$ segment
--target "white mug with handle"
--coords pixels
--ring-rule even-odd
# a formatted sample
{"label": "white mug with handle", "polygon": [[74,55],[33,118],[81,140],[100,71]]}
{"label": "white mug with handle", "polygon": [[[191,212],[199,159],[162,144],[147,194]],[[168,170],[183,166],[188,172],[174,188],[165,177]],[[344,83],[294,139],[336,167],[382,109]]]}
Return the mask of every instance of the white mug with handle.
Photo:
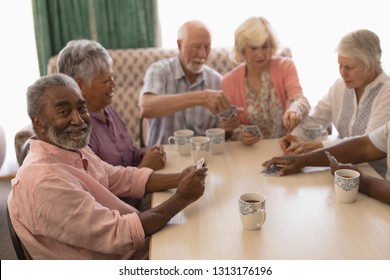
{"label": "white mug with handle", "polygon": [[204,158],[204,159],[206,163],[209,159],[211,145],[210,144],[210,139],[209,137],[201,136],[196,136],[190,139],[190,147],[191,153],[194,163],[196,163],[199,159]]}
{"label": "white mug with handle", "polygon": [[190,151],[190,139],[194,136],[194,132],[192,130],[186,129],[182,129],[184,130],[176,130],[173,136],[168,137],[168,142],[170,146],[170,147],[174,147],[174,148],[179,154],[183,156],[187,156],[191,154]]}

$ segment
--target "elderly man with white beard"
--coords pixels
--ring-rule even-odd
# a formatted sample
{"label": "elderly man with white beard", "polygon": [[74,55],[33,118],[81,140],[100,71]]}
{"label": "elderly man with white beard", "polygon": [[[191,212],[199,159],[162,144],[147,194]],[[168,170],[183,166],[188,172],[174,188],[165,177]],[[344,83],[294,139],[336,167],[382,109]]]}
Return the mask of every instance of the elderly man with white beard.
{"label": "elderly man with white beard", "polygon": [[[30,139],[30,151],[12,182],[12,190],[8,199],[8,207],[12,223],[23,245],[33,259],[148,259],[148,237],[165,226],[172,217],[203,195],[207,168],[196,168],[191,166],[176,174],[155,174],[152,169],[131,167],[113,166],[99,159],[88,146],[91,129],[91,120],[87,110],[86,103],[76,82],[65,74],[55,74],[39,78],[27,91],[27,108],[36,136]],[[155,208],[142,212],[121,201],[117,196],[127,196],[141,199],[145,193],[177,188],[173,196]]]}
{"label": "elderly man with white beard", "polygon": [[239,126],[239,118],[236,116],[226,121],[220,121],[216,114],[226,111],[229,107],[231,102],[221,89],[222,75],[207,65],[206,62],[211,50],[211,34],[205,23],[193,20],[185,23],[179,28],[177,42],[179,54],[174,57],[158,61],[150,65],[145,74],[143,87],[139,97],[141,111],[141,115],[148,120],[147,139],[145,143],[149,146],[168,143],[168,137],[174,135],[175,130],[186,129],[194,130],[194,135],[205,135],[206,129],[214,127],[220,127],[230,131]]}

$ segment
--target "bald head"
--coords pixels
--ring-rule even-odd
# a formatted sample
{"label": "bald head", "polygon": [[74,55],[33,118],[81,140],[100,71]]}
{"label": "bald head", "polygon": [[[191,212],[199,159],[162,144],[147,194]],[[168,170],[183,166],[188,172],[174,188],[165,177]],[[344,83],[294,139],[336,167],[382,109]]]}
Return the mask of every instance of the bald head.
{"label": "bald head", "polygon": [[200,32],[207,33],[211,40],[211,33],[208,27],[203,23],[199,21],[195,20],[185,22],[182,26],[181,25],[178,31],[178,40],[184,41],[191,37],[193,33],[198,32]]}
{"label": "bald head", "polygon": [[182,25],[179,29],[177,42],[179,50],[179,56],[180,62],[187,77],[191,83],[195,81],[197,75],[201,73],[209,55],[211,47],[211,35],[209,30],[206,25],[199,21],[188,21]]}

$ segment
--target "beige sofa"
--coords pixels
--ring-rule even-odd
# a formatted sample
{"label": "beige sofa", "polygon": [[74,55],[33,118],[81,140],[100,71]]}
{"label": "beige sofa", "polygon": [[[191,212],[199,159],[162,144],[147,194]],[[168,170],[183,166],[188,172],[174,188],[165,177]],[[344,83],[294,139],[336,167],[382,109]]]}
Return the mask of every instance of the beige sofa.
{"label": "beige sofa", "polygon": [[[161,59],[177,55],[177,50],[154,48],[122,49],[108,50],[114,61],[114,71],[117,84],[113,101],[113,105],[121,116],[125,123],[129,132],[133,139],[136,145],[140,146],[140,114],[138,106],[138,99],[140,90],[143,84],[143,78],[146,70],[150,64]],[[222,74],[224,74],[234,68],[237,65],[229,59],[230,52],[230,48],[214,48],[210,54],[207,64]],[[16,155],[19,163],[21,163],[25,155],[23,148],[27,139],[33,135],[31,125],[28,125],[19,131],[15,136],[15,145]],[[48,61],[48,73],[52,73],[56,72],[56,57],[54,56]]]}

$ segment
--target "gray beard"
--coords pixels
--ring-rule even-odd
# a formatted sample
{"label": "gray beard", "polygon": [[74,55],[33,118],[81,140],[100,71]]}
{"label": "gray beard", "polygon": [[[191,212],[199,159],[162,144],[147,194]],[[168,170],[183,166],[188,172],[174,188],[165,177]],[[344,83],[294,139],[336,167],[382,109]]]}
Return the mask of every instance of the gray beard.
{"label": "gray beard", "polygon": [[[89,142],[92,127],[91,124],[84,123],[80,126],[76,125],[70,125],[63,129],[59,129],[52,126],[46,126],[45,131],[49,140],[56,145],[62,148],[70,150],[79,150],[87,146]],[[75,139],[70,137],[68,133],[74,131],[80,131],[81,129],[85,129],[84,134],[79,137]]]}
{"label": "gray beard", "polygon": [[187,66],[188,70],[195,74],[199,74],[202,73],[202,72],[204,69],[205,64],[203,64],[200,68],[196,69],[195,70],[195,66],[194,68],[190,62]]}

